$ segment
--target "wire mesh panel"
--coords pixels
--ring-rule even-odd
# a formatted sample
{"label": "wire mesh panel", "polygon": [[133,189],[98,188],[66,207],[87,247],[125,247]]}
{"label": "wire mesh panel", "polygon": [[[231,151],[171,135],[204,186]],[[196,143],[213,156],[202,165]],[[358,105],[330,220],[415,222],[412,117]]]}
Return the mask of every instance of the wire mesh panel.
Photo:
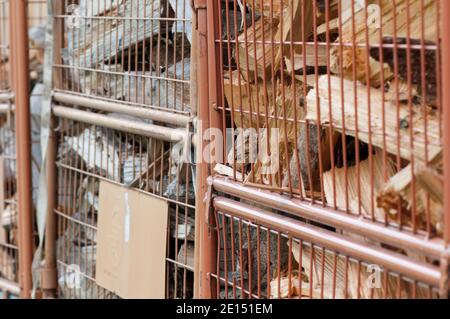
{"label": "wire mesh panel", "polygon": [[[407,298],[412,299],[439,298],[439,289],[434,280],[434,285],[395,271],[384,265],[355,257],[355,252],[346,248],[347,253],[320,242],[320,236],[326,236],[328,241],[341,242],[343,250],[345,239],[330,229],[325,230],[317,225],[307,225],[290,218],[284,218],[277,226],[267,221],[272,214],[257,209],[254,214],[259,216],[260,220],[254,221],[251,211],[254,206],[244,205],[240,208],[240,214],[224,210],[223,206],[234,202],[221,198],[217,198],[218,207],[215,214],[217,230],[218,249],[217,270],[213,276],[217,282],[217,297],[231,299],[241,298],[246,299],[256,298],[297,299],[305,298],[318,299],[366,299]],[[388,254],[391,259],[398,258],[402,260],[402,256],[391,251],[380,249],[377,253]],[[432,267],[425,264],[410,266],[406,259],[402,261],[406,267],[430,267],[429,272],[433,271]],[[373,247],[367,244],[362,246],[363,251],[370,253]],[[307,237],[315,232],[321,234],[313,241]],[[298,234],[292,231],[292,226],[304,231]],[[439,268],[433,270],[439,275]]]}
{"label": "wire mesh panel", "polygon": [[[432,240],[442,241],[444,231],[443,188],[443,159],[441,60],[440,1],[428,0],[288,0],[282,1],[234,0],[218,0],[211,3],[208,14],[217,21],[211,26],[214,37],[211,49],[218,63],[215,70],[217,87],[210,89],[219,96],[216,107],[221,114],[223,138],[223,161],[214,167],[214,174],[224,176],[245,186],[280,194],[270,205],[281,216],[286,213],[286,200],[295,199],[301,214],[320,212],[327,216],[354,217],[374,225],[417,237],[424,245]],[[222,238],[226,220],[237,228],[259,230],[259,222],[253,219],[251,227],[241,221],[236,224],[234,217],[221,215],[218,221],[218,296],[236,297],[236,287],[230,296],[224,290],[227,272],[236,272],[236,265],[226,263],[220,255],[227,241]],[[265,286],[244,287],[242,277],[238,296],[251,295],[270,297],[270,281],[261,273],[252,279],[254,284],[265,279]],[[228,259],[251,246],[262,245],[268,233],[262,232],[251,236],[246,247],[238,243]],[[418,297],[419,290],[414,287],[412,295],[409,288],[398,288],[397,293],[383,292],[388,297]],[[284,278],[282,272],[292,265],[285,258],[276,276],[266,268],[269,278]],[[296,243],[303,238],[287,238],[284,229],[276,229],[274,235]],[[344,231],[344,235],[364,243],[369,238]],[[345,290],[343,296],[333,289],[333,296],[368,297]],[[419,254],[413,257],[431,264],[437,261]],[[340,229],[330,222],[328,231],[341,233]],[[303,242],[310,251],[314,252],[315,242]],[[364,259],[349,263],[363,269]],[[349,274],[347,289],[356,284]],[[330,255],[341,257],[341,250],[337,248]],[[292,259],[296,252],[291,248],[286,257]],[[332,275],[336,277],[340,267],[338,261]],[[329,297],[329,293],[321,291],[319,297]],[[408,256],[413,253],[403,250],[401,254]],[[398,243],[383,243],[394,248]],[[301,268],[296,276],[303,277]],[[308,297],[315,294],[310,288]],[[322,280],[322,290],[327,283]]]}
{"label": "wire mesh panel", "polygon": [[[54,12],[54,25],[63,25],[64,41],[59,55],[57,48],[53,68],[54,80],[54,114],[59,118],[55,132],[58,137],[57,157],[58,201],[55,213],[58,217],[57,257],[59,284],[59,296],[63,298],[118,298],[115,294],[99,286],[96,279],[97,239],[99,211],[99,189],[101,181],[108,181],[156,198],[162,199],[168,203],[169,213],[167,232],[166,271],[160,275],[166,277],[165,297],[170,298],[193,298],[195,192],[194,187],[195,165],[184,161],[190,147],[190,116],[195,113],[190,104],[190,51],[192,38],[190,1],[180,0],[131,0],[69,1],[65,0],[62,12]],[[66,280],[76,270],[81,275],[79,288]],[[75,110],[84,116],[74,118],[67,114]],[[155,214],[151,207],[146,207],[146,214]]]}

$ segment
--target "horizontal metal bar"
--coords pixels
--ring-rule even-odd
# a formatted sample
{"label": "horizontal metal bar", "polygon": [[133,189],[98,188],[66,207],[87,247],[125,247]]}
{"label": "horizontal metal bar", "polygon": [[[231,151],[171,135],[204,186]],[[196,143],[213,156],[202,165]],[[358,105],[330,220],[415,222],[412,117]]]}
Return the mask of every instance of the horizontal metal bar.
{"label": "horizontal metal bar", "polygon": [[303,201],[256,188],[242,185],[242,183],[235,182],[223,177],[213,177],[210,181],[216,191],[222,192],[230,195],[238,197],[264,205],[268,207],[323,224],[364,236],[374,240],[404,249],[413,250],[432,258],[436,259],[440,259],[443,254],[447,252],[443,240],[438,238],[428,240],[423,237],[400,231],[398,229],[380,224],[354,216]]}
{"label": "horizontal metal bar", "polygon": [[18,296],[20,295],[20,288],[18,283],[14,282],[1,278],[0,279],[0,291],[2,290],[7,292],[8,293]]}
{"label": "horizontal metal bar", "polygon": [[152,120],[168,124],[171,124],[184,127],[191,122],[191,118],[185,115],[169,112],[136,106],[132,106],[122,103],[107,101],[97,98],[84,97],[79,95],[57,92],[53,92],[53,100],[60,103],[71,104],[103,111],[120,113],[141,118]]}
{"label": "horizontal metal bar", "polygon": [[187,133],[185,129],[178,129],[165,127],[152,124],[146,124],[128,120],[113,118],[108,116],[86,111],[60,106],[53,106],[52,109],[55,116],[68,119],[82,122],[94,125],[98,125],[103,127],[117,130],[133,134],[140,135],[170,142],[179,142],[185,139]]}
{"label": "horizontal metal bar", "polygon": [[213,206],[217,211],[237,217],[245,219],[255,224],[267,227],[274,230],[289,234],[296,238],[316,244],[325,248],[338,252],[365,262],[372,263],[383,267],[390,271],[394,272],[409,278],[434,287],[440,287],[441,272],[439,268],[425,263],[413,260],[407,257],[380,247],[368,244],[363,244],[333,232],[314,226],[306,224],[288,217],[260,209],[254,207],[246,204],[222,197],[217,197],[213,199]]}
{"label": "horizontal metal bar", "polygon": [[11,111],[12,112],[16,111],[15,110],[15,105],[13,104],[0,104],[0,114],[6,114]]}
{"label": "horizontal metal bar", "polygon": [[6,104],[10,102],[12,102],[12,101],[14,97],[14,95],[13,94],[8,92],[9,93],[0,93],[0,103],[6,103]]}

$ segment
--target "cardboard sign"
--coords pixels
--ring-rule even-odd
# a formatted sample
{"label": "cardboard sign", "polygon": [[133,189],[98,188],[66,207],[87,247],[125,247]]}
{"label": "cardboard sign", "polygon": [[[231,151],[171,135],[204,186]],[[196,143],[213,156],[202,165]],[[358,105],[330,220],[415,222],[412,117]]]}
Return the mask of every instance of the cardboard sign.
{"label": "cardboard sign", "polygon": [[131,299],[156,298],[161,299],[165,297],[166,246],[168,215],[168,205],[166,201],[123,187],[103,181],[100,184],[100,203],[98,221],[96,270],[96,280],[99,285],[115,293],[122,298]]}

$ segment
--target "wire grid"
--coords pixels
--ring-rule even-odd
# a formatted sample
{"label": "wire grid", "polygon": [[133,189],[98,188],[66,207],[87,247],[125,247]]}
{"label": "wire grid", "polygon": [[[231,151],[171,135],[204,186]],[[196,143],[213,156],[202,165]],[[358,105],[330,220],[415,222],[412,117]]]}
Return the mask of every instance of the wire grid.
{"label": "wire grid", "polygon": [[219,211],[215,211],[215,217],[218,228],[217,234],[218,248],[217,270],[212,276],[216,280],[217,296],[223,299],[303,299],[436,299],[440,297],[438,288],[417,281],[378,265],[371,264],[363,260],[359,260],[335,250],[331,250],[288,233],[283,229],[279,229]]}
{"label": "wire grid", "polygon": [[[192,298],[193,270],[193,232],[195,208],[195,193],[193,189],[192,169],[190,165],[176,163],[171,154],[177,146],[152,139],[105,128],[67,120],[60,120],[60,148],[58,158],[59,193],[56,213],[59,217],[58,228],[59,239],[57,246],[58,263],[60,278],[73,271],[73,265],[79,266],[82,278],[81,289],[76,289],[64,284],[60,286],[60,295],[64,298],[114,298],[113,294],[95,285],[96,240],[100,181],[107,180],[119,185],[131,185],[145,194],[167,200],[169,204],[169,227],[167,241],[166,275],[167,279],[166,294],[168,298]],[[147,212],[152,214],[151,207]]]}
{"label": "wire grid", "polygon": [[[58,133],[58,205],[55,211],[58,217],[58,229],[57,256],[59,279],[59,296],[63,298],[119,298],[115,294],[97,286],[95,276],[97,219],[99,181],[106,180],[138,190],[145,194],[166,200],[169,204],[166,264],[166,298],[193,298],[195,192],[194,186],[195,165],[181,162],[183,145],[130,134],[126,132],[59,118]],[[63,22],[66,46],[55,60],[52,71],[62,79],[60,83],[55,83],[54,91],[114,102],[120,101],[128,105],[188,115],[192,114],[189,91],[190,64],[191,18],[189,1],[143,1],[131,0],[69,1],[64,2],[65,14],[54,14],[55,22]],[[73,274],[73,268],[80,269],[81,289],[71,288],[64,279]],[[116,113],[101,113],[112,118],[126,119],[140,123],[153,123],[144,119]]]}
{"label": "wire grid", "polygon": [[221,99],[218,103],[223,119],[223,130],[229,127],[224,148],[224,162],[233,168],[228,176],[244,184],[270,190],[406,231],[421,235],[425,238],[442,237],[443,227],[442,193],[433,191],[442,187],[429,187],[424,180],[429,178],[442,186],[442,120],[440,48],[440,1],[424,0],[379,0],[367,1],[299,0],[271,1],[249,0],[214,1],[215,43],[218,54],[217,80]]}
{"label": "wire grid", "polygon": [[[214,167],[214,174],[223,175],[246,186],[270,191],[313,204],[315,209],[323,207],[416,235],[426,241],[432,239],[442,240],[444,228],[444,214],[442,204],[442,118],[440,48],[440,1],[416,0],[351,0],[347,1],[311,0],[264,1],[258,0],[219,0],[213,2],[212,9],[216,58],[218,109],[222,115],[222,129],[224,133],[223,163]],[[329,250],[286,233],[285,229],[271,229],[257,219],[244,220],[227,213],[216,211],[217,245],[216,295],[224,298],[437,298],[437,287],[430,287],[382,268],[382,288],[369,290],[366,285],[368,263],[351,258],[338,250]],[[396,243],[389,243],[388,249],[432,265],[440,262],[411,252],[395,249]],[[368,244],[365,238],[344,231],[343,236]],[[342,233],[339,229],[305,221],[333,233]],[[310,264],[299,261],[299,246]],[[286,213],[273,210],[283,220]]]}
{"label": "wire grid", "polygon": [[65,0],[66,15],[55,15],[55,19],[64,19],[67,45],[61,56],[64,63],[54,65],[55,73],[64,71],[64,80],[59,90],[77,94],[98,97],[108,101],[125,101],[133,105],[185,114],[191,113],[190,100],[190,50],[192,35],[190,2],[183,0],[129,0],[69,1]]}
{"label": "wire grid", "polygon": [[[10,111],[0,116],[1,125],[0,132],[0,147],[1,157],[0,162],[2,173],[1,187],[2,193],[0,227],[0,278],[13,282],[18,282],[18,250],[17,213],[16,182],[16,169],[15,146],[14,121]],[[10,80],[9,45],[9,24],[8,1],[1,1],[0,6],[0,88],[1,94],[11,94]],[[9,292],[4,292],[6,298]]]}

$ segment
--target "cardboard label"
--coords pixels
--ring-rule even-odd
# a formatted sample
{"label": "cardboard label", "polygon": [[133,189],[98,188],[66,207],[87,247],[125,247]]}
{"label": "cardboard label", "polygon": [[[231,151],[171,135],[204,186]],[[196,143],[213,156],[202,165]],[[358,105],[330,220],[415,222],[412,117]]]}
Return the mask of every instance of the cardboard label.
{"label": "cardboard label", "polygon": [[122,298],[131,299],[156,298],[161,299],[165,297],[167,222],[168,224],[168,205],[166,201],[107,182],[101,181],[100,185],[98,223],[96,270],[96,280],[99,285],[115,293]]}

